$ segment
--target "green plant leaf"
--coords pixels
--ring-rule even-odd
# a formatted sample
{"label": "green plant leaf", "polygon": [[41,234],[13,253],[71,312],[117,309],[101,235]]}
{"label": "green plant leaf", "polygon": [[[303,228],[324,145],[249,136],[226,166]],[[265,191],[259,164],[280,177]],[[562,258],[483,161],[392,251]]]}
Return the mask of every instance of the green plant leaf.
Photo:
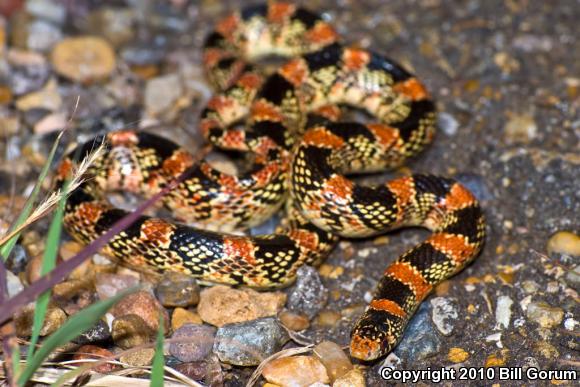
{"label": "green plant leaf", "polygon": [[[10,230],[13,230],[23,224],[31,213],[35,202],[41,189],[43,181],[45,180],[53,160],[61,138],[64,131],[61,131],[58,136],[53,145],[46,161],[38,177],[34,187],[16,221],[11,225]],[[0,247],[0,256],[5,260],[7,260],[21,233],[15,235]]]}
{"label": "green plant leaf", "polygon": [[[63,195],[59,202],[58,206],[51,222],[49,229],[45,248],[42,261],[41,275],[46,275],[55,268],[56,262],[61,235],[62,225],[66,202],[66,195]],[[40,295],[36,302],[33,319],[31,342],[29,346],[29,357],[33,356],[40,333],[47,311],[50,298],[50,289]],[[66,181],[63,187],[63,191],[67,192],[70,181]]]}
{"label": "green plant leaf", "polygon": [[90,328],[115,304],[125,296],[137,290],[137,288],[131,288],[120,293],[108,299],[97,302],[79,312],[67,320],[59,329],[44,340],[41,346],[33,356],[27,359],[27,363],[18,380],[18,386],[24,386],[34,373],[41,365],[45,358],[54,350],[58,347],[67,343]]}
{"label": "green plant leaf", "polygon": [[20,348],[17,344],[13,349],[12,357],[13,367],[13,374],[16,380],[19,376],[21,371],[21,366],[20,362],[21,358]]}
{"label": "green plant leaf", "polygon": [[163,387],[164,383],[164,354],[163,350],[164,334],[164,320],[162,315],[160,315],[159,322],[159,326],[156,343],[155,349],[155,353],[152,366],[150,385],[152,387]]}

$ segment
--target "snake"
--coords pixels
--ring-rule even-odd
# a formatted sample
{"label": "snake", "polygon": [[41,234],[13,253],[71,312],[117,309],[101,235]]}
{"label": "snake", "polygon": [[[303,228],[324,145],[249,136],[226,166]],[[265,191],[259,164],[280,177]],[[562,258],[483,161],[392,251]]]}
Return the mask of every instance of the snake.
{"label": "snake", "polygon": [[[199,117],[199,130],[212,147],[240,157],[245,167],[234,173],[222,171],[206,158],[199,160],[183,147],[155,132],[126,129],[109,132],[78,146],[65,157],[55,173],[60,187],[99,141],[105,143],[106,153],[91,165],[82,184],[68,196],[63,224],[70,235],[83,244],[91,243],[129,212],[111,205],[105,193],[112,191],[131,192],[146,196],[159,192],[178,176],[187,176],[161,199],[162,206],[172,213],[172,220],[144,215],[109,241],[102,251],[127,267],[150,273],[181,272],[206,282],[269,289],[291,285],[301,265],[319,265],[342,238],[366,238],[404,227],[422,227],[432,231],[428,237],[389,264],[378,282],[372,299],[351,330],[350,355],[365,362],[385,356],[398,344],[413,313],[437,285],[457,273],[476,258],[484,243],[486,226],[482,209],[474,195],[463,185],[453,179],[425,174],[412,174],[374,185],[359,184],[353,175],[375,173],[402,166],[404,162],[420,153],[433,140],[437,119],[435,104],[424,85],[404,68],[379,53],[343,42],[334,27],[318,14],[291,3],[271,2],[237,10],[217,23],[203,45],[203,63],[209,80],[217,88]],[[237,232],[259,225],[277,213],[286,214],[274,233],[256,236]],[[348,119],[354,110],[367,117],[363,120]]]}

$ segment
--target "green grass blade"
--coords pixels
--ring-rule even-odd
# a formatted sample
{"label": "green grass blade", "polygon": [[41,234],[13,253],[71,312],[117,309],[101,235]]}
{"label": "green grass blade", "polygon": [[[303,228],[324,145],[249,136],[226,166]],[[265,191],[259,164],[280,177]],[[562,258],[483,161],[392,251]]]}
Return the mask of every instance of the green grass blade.
{"label": "green grass blade", "polygon": [[[34,203],[35,203],[42,186],[42,184],[47,175],[53,160],[61,138],[64,131],[61,131],[54,143],[48,156],[47,160],[42,169],[33,189],[17,219],[11,226],[10,229],[12,230],[24,223],[33,210]],[[21,233],[18,233],[4,244],[0,248],[0,255],[5,260],[7,259],[15,245]]]}
{"label": "green grass blade", "polygon": [[159,326],[157,338],[156,342],[155,353],[152,366],[150,385],[152,387],[163,387],[164,383],[164,354],[163,350],[164,334],[164,324],[163,317],[164,316],[160,315]]}
{"label": "green grass blade", "polygon": [[[45,250],[43,256],[41,271],[41,275],[45,275],[52,271],[56,265],[59,244],[61,236],[62,224],[66,202],[66,196],[63,195],[59,203],[49,228]],[[35,349],[46,314],[50,298],[50,289],[40,295],[36,302],[35,312],[34,310],[32,333],[28,356],[32,357],[34,353]],[[67,192],[69,182],[64,182],[63,191]]]}
{"label": "green grass blade", "polygon": [[21,366],[20,362],[21,358],[20,348],[17,344],[13,349],[12,355],[13,373],[15,380],[19,377],[21,370]]}
{"label": "green grass blade", "polygon": [[34,373],[41,365],[47,356],[58,347],[67,343],[90,328],[116,303],[121,299],[130,293],[134,292],[137,288],[131,288],[116,295],[108,299],[97,302],[74,315],[63,324],[59,329],[44,340],[42,345],[33,356],[27,359],[27,363],[18,380],[18,386],[24,386]]}

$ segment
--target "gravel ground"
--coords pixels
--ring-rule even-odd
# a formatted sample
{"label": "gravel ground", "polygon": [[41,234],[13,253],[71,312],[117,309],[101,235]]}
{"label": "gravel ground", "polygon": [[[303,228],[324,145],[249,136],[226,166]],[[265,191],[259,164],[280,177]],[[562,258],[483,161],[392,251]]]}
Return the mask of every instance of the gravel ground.
{"label": "gravel ground", "polygon": [[[444,0],[340,1],[312,0],[306,3],[310,9],[322,10],[347,40],[383,53],[403,64],[424,81],[436,101],[440,112],[439,132],[432,146],[405,167],[391,174],[366,180],[384,180],[391,176],[415,171],[456,177],[470,188],[482,202],[488,223],[488,240],[480,257],[459,275],[439,286],[418,312],[403,342],[386,360],[364,366],[368,386],[383,385],[379,370],[387,366],[402,370],[495,366],[579,370],[578,318],[580,202],[580,68],[577,23],[580,18],[580,2],[573,0],[448,1]],[[41,59],[21,58],[3,58],[0,87],[0,149],[4,161],[0,167],[0,199],[24,192],[35,177],[58,128],[72,112],[77,95],[80,101],[69,138],[86,139],[96,132],[136,124],[142,127],[162,124],[166,134],[194,147],[199,145],[195,119],[208,93],[200,67],[200,44],[214,21],[237,4],[233,1],[170,2],[130,2],[126,16],[141,26],[137,30],[118,24],[98,24],[94,1],[82,0],[68,6],[66,20],[49,7],[27,16],[18,11],[5,20],[5,33],[0,36],[10,46],[35,50]],[[407,230],[371,240],[342,242],[319,270],[329,294],[329,304],[302,335],[314,342],[325,339],[347,346],[351,327],[388,263],[428,234],[421,230]],[[67,82],[53,73],[47,53],[62,37],[91,32],[105,35],[113,44],[116,67],[106,82]],[[252,370],[235,367],[226,371],[233,386],[246,380]],[[494,379],[501,386],[522,385],[522,381]],[[492,385],[492,381],[470,381],[460,385]],[[44,94],[31,101],[22,97],[41,90]],[[545,385],[551,381],[530,381],[526,385]],[[125,2],[102,2],[116,6]]]}

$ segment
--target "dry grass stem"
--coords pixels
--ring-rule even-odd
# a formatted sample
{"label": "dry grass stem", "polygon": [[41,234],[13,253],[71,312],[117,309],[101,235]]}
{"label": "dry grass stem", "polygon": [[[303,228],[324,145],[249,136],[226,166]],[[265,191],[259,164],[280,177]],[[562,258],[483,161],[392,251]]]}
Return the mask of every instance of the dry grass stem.
{"label": "dry grass stem", "polygon": [[0,239],[0,245],[2,245],[24,229],[41,218],[45,216],[56,206],[63,196],[68,196],[84,182],[86,181],[85,174],[91,165],[99,158],[103,156],[105,148],[104,143],[101,143],[97,148],[86,157],[82,161],[74,170],[69,184],[65,192],[61,189],[51,193],[44,201],[40,203],[25,221],[18,227],[11,231]]}

